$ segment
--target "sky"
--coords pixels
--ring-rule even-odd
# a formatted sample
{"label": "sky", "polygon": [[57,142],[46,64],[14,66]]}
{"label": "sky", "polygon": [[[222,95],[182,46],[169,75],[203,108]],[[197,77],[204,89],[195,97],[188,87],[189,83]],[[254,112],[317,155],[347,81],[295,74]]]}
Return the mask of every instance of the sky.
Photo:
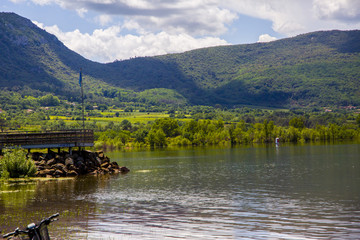
{"label": "sky", "polygon": [[320,30],[347,30],[360,29],[360,0],[0,0],[0,12],[13,12],[29,19],[38,26],[53,34],[69,48],[74,51],[91,60],[103,63],[143,56],[151,56],[183,52],[194,49],[212,46],[266,42]]}

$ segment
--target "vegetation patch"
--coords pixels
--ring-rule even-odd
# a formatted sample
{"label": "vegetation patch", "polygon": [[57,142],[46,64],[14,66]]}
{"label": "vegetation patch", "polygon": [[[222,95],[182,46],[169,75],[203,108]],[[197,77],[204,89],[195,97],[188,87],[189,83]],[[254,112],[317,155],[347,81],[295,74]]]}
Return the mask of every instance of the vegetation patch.
{"label": "vegetation patch", "polygon": [[17,148],[13,148],[15,149],[4,149],[3,151],[3,155],[0,159],[0,177],[5,178],[14,178],[31,177],[35,176],[36,171],[37,171],[36,167],[34,163],[31,159],[28,159],[26,155],[26,151],[23,149]]}

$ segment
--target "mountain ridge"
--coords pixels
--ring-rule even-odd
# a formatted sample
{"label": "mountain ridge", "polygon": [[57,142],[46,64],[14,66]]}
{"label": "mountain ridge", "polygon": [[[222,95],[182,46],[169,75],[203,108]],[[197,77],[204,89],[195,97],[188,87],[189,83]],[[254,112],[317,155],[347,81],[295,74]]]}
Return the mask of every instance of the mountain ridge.
{"label": "mountain ridge", "polygon": [[[290,38],[277,40],[272,42],[213,47],[193,50],[182,53],[157,56],[136,58],[104,64],[91,61],[70,50],[54,36],[39,28],[29,20],[12,13],[0,13],[0,58],[3,63],[0,67],[0,88],[7,89],[25,88],[32,94],[41,95],[47,93],[52,93],[71,101],[79,101],[77,82],[79,69],[83,68],[87,89],[91,96],[89,100],[108,102],[105,98],[112,98],[111,104],[117,101],[147,101],[136,97],[127,98],[127,92],[134,96],[140,96],[141,92],[151,89],[169,89],[184,97],[189,105],[211,105],[220,104],[226,106],[249,105],[283,107],[300,107],[338,105],[360,105],[360,30],[344,31],[322,31],[304,34]],[[116,93],[105,97],[110,89]]]}

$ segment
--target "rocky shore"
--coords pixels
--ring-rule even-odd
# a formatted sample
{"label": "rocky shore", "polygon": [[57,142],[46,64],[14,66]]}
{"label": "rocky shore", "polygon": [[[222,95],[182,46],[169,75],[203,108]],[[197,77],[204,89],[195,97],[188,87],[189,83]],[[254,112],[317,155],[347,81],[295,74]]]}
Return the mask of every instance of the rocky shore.
{"label": "rocky shore", "polygon": [[86,150],[79,151],[72,151],[72,153],[66,152],[65,151],[58,153],[51,151],[47,153],[42,153],[36,152],[32,153],[32,158],[35,162],[37,168],[36,177],[72,177],[80,175],[84,175],[91,174],[89,175],[107,174],[126,173],[130,171],[127,167],[121,167],[115,162],[110,162],[110,160],[102,151],[98,151],[94,152]]}

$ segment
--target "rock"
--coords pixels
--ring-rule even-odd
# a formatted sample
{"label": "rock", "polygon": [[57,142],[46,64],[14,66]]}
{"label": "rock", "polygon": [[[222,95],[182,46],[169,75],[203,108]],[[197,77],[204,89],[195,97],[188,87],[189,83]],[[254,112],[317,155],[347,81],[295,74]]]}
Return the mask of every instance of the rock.
{"label": "rock", "polygon": [[110,160],[107,156],[106,156],[102,159],[102,163],[108,162],[109,164]]}
{"label": "rock", "polygon": [[45,175],[43,171],[41,170],[42,171],[37,171],[35,175],[37,177],[44,177]]}
{"label": "rock", "polygon": [[67,168],[69,171],[74,170],[74,171],[78,171],[78,168],[74,165],[68,165]]}
{"label": "rock", "polygon": [[61,163],[56,163],[58,164],[53,165],[53,169],[59,170],[63,172],[66,172],[67,170],[66,166],[65,165]]}
{"label": "rock", "polygon": [[102,161],[101,160],[99,157],[96,157],[96,161],[95,162],[96,166],[101,166]]}
{"label": "rock", "polygon": [[123,173],[127,173],[131,170],[124,166],[122,167],[120,167],[120,172]]}
{"label": "rock", "polygon": [[54,172],[53,176],[58,177],[60,177],[64,175],[64,173],[60,170],[58,169]]}
{"label": "rock", "polygon": [[99,152],[97,152],[97,156],[101,159],[105,158],[104,157],[104,153],[101,151]]}
{"label": "rock", "polygon": [[80,169],[84,167],[85,165],[82,161],[78,161],[75,163],[75,167],[80,168]]}
{"label": "rock", "polygon": [[101,163],[101,168],[108,168],[108,167],[110,164],[106,162],[102,164]]}
{"label": "rock", "polygon": [[56,153],[50,150],[48,154],[36,153],[32,153],[32,157],[35,162],[37,169],[36,176],[41,177],[61,177],[65,176],[70,177],[86,174],[94,175],[112,173],[126,173],[130,171],[127,167],[121,167],[115,162],[110,162],[110,159],[101,151],[96,152],[88,151],[73,151],[71,155],[67,152]]}
{"label": "rock", "polygon": [[68,172],[67,171],[66,176],[71,177],[77,176],[78,174],[76,171],[72,170]]}
{"label": "rock", "polygon": [[[84,162],[84,158],[82,157],[77,157],[76,160],[76,162]],[[75,159],[74,156],[73,158]]]}
{"label": "rock", "polygon": [[42,161],[38,161],[36,164],[36,165],[41,166],[45,166],[46,165],[46,161],[44,160],[40,160]]}
{"label": "rock", "polygon": [[74,165],[74,160],[70,157],[69,157],[65,159],[65,165],[67,166],[71,165]]}
{"label": "rock", "polygon": [[83,151],[85,158],[90,159],[92,161],[94,161],[96,158],[96,154],[94,152],[90,151]]}
{"label": "rock", "polygon": [[53,158],[54,159],[51,159],[47,161],[47,165],[51,166],[57,163],[57,160]]}
{"label": "rock", "polygon": [[37,166],[37,169],[40,170],[44,170],[46,168],[43,166]]}
{"label": "rock", "polygon": [[98,171],[96,170],[93,171],[88,174],[91,175],[97,175],[98,173]]}
{"label": "rock", "polygon": [[47,169],[43,170],[43,173],[46,175],[50,175],[54,174],[56,170],[54,169]]}
{"label": "rock", "polygon": [[87,163],[86,161],[86,166],[90,168],[96,167],[95,166],[94,162],[90,161],[88,161]]}
{"label": "rock", "polygon": [[112,162],[110,163],[113,168],[118,169],[119,169],[119,164],[118,166],[117,162]]}

